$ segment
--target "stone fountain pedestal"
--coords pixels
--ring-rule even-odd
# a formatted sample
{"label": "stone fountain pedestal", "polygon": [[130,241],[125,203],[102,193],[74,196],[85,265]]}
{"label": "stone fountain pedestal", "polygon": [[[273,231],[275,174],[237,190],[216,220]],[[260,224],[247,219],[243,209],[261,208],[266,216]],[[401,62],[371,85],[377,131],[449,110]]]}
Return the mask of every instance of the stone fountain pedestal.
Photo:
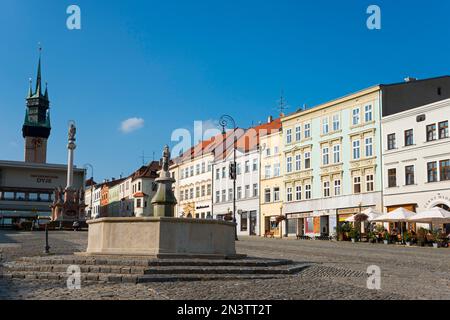
{"label": "stone fountain pedestal", "polygon": [[235,224],[217,220],[203,220],[162,217],[149,217],[137,218],[104,218],[88,221],[89,229],[87,255],[113,255],[136,256],[148,256],[160,258],[237,258],[235,247],[234,230]]}

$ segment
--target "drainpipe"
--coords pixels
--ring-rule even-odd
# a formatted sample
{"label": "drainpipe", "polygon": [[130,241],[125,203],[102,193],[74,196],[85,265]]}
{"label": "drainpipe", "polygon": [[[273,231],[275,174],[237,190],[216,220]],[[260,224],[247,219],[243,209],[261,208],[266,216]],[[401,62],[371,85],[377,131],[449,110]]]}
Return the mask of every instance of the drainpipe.
{"label": "drainpipe", "polygon": [[384,185],[385,187],[384,179],[384,175],[383,156],[384,152],[383,151],[383,133],[382,126],[383,128],[382,119],[383,97],[382,92],[382,88],[380,88],[379,95],[379,121],[380,125],[379,132],[380,139],[379,143],[380,145],[378,149],[379,150],[380,150],[379,154],[380,160],[379,159],[380,164],[381,180],[381,212],[384,212]]}

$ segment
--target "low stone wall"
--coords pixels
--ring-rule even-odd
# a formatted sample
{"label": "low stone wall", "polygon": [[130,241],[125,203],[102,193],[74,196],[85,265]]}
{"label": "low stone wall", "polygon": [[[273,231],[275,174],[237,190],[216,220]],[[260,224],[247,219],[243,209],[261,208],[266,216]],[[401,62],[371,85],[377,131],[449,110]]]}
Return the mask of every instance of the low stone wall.
{"label": "low stone wall", "polygon": [[229,222],[214,220],[206,220],[160,217],[134,217],[130,218],[104,218],[88,221],[89,229],[87,254],[128,255],[140,255],[161,257],[168,256],[206,256],[231,257],[236,255],[235,246],[235,225]]}

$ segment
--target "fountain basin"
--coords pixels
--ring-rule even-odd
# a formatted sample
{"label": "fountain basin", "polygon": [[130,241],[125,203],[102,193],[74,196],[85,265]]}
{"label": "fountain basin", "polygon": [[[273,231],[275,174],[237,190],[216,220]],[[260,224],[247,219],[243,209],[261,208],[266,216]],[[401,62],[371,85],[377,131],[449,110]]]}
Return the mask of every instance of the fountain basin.
{"label": "fountain basin", "polygon": [[236,258],[235,241],[235,224],[230,222],[215,220],[191,219],[164,217],[138,217],[116,218],[108,217],[87,221],[89,227],[87,255],[117,255],[140,256],[153,256],[159,258],[191,258],[195,257],[202,258]]}

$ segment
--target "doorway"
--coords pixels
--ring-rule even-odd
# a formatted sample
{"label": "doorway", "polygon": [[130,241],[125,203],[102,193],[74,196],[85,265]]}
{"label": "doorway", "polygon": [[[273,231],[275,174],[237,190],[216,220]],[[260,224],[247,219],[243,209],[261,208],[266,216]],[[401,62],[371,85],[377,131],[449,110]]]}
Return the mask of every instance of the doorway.
{"label": "doorway", "polygon": [[257,215],[256,211],[251,211],[250,214],[250,230],[250,235],[256,235],[257,219]]}

